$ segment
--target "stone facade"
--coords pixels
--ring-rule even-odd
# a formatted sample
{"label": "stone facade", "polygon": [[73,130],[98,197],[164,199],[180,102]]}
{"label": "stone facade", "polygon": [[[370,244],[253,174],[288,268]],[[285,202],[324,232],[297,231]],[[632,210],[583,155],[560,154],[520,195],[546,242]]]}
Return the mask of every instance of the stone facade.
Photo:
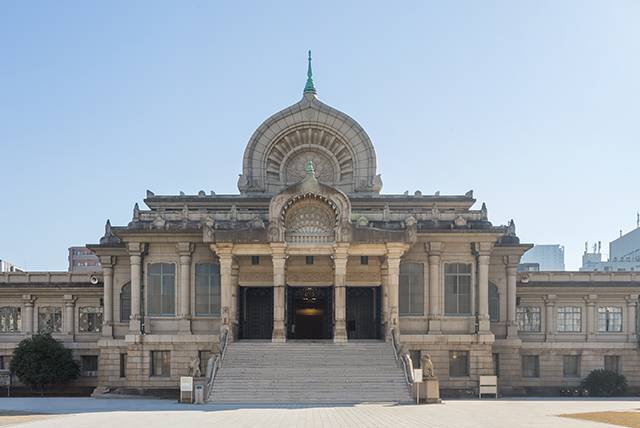
{"label": "stone facade", "polygon": [[[87,246],[101,258],[102,274],[97,283],[77,288],[71,275],[62,287],[37,286],[34,276],[4,276],[0,282],[0,292],[27,314],[31,306],[52,299],[65,307],[65,343],[99,353],[98,386],[132,391],[174,389],[196,355],[202,360],[219,351],[220,331],[230,331],[230,340],[267,339],[277,342],[330,337],[336,343],[365,339],[389,341],[394,333],[416,363],[425,354],[430,354],[443,391],[457,394],[474,392],[480,375],[498,373],[503,393],[519,394],[573,385],[592,368],[601,367],[605,355],[618,356],[619,367],[634,388],[639,386],[636,310],[640,277],[636,275],[580,276],[570,274],[516,273],[521,256],[532,245],[519,243],[513,221],[500,227],[490,223],[485,203],[477,210],[472,190],[462,195],[388,195],[380,193],[383,182],[376,170],[376,155],[368,135],[352,118],[319,102],[314,90],[305,92],[301,101],[267,119],[255,132],[246,148],[238,184],[240,194],[157,195],[147,190],[146,210],[135,205],[131,222],[120,227],[107,223],[101,242]],[[74,335],[75,306],[87,299],[95,303],[102,299],[102,330],[89,336]],[[562,319],[562,327],[580,325],[580,331],[559,334],[556,325],[559,307],[580,308],[580,319],[574,311]],[[2,336],[2,351],[8,354],[17,340],[34,330],[25,323],[19,334]],[[600,306],[610,309],[612,332],[598,332]],[[538,356],[539,367],[525,368],[522,356]],[[524,307],[536,307],[526,314],[527,331],[519,331]],[[579,354],[579,360],[563,357]]]}

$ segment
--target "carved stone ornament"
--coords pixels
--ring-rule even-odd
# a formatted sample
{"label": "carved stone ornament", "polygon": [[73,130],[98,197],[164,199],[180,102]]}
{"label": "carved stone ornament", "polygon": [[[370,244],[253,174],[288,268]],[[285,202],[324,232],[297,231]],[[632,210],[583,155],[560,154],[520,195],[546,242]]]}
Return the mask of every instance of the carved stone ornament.
{"label": "carved stone ornament", "polygon": [[106,222],[105,227],[105,231],[104,236],[100,239],[100,243],[101,245],[112,244],[117,244],[121,242],[120,238],[114,235],[113,233],[111,224],[109,218]]}
{"label": "carved stone ornament", "polygon": [[194,377],[200,377],[202,376],[200,368],[200,359],[198,355],[197,355],[190,361],[189,366],[188,375]]}
{"label": "carved stone ornament", "polygon": [[285,239],[287,242],[310,243],[317,243],[332,242],[335,240],[336,218],[336,214],[332,208],[325,202],[316,198],[308,197],[300,200],[291,205],[286,211],[284,220],[285,230]]}
{"label": "carved stone ornament", "polygon": [[215,227],[215,222],[213,218],[208,215],[203,222],[202,226],[203,234],[203,243],[211,243],[215,242],[215,232],[214,225]]}
{"label": "carved stone ornament", "polygon": [[456,227],[463,227],[467,225],[467,221],[460,215],[459,215],[454,219],[454,223]]}
{"label": "carved stone ornament", "polygon": [[302,180],[306,177],[305,166],[311,160],[315,171],[315,175],[318,180],[323,183],[332,185],[336,183],[336,171],[332,160],[327,156],[319,152],[313,151],[303,151],[292,156],[287,162],[285,166],[285,170],[286,184],[288,185],[296,183]]}
{"label": "carved stone ornament", "polygon": [[415,217],[411,216],[409,216],[405,221],[406,233],[406,237],[407,241],[411,243],[415,243],[417,240],[417,221]]}
{"label": "carved stone ornament", "polygon": [[427,354],[423,357],[422,358],[421,365],[423,373],[423,380],[431,379],[436,377],[435,374],[434,367],[429,354]]}

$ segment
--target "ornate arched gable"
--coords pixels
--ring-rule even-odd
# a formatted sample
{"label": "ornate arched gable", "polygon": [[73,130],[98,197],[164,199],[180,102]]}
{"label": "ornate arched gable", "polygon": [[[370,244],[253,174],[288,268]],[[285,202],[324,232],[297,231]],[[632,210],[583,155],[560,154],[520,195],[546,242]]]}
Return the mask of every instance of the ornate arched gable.
{"label": "ornate arched gable", "polygon": [[[269,210],[269,237],[272,242],[307,243],[319,243],[342,242],[350,240],[351,234],[351,208],[349,199],[342,191],[318,182],[312,167],[307,169],[304,179],[271,198]],[[312,165],[312,161],[307,164]]]}
{"label": "ornate arched gable", "polygon": [[262,123],[252,136],[245,150],[243,161],[243,172],[238,179],[238,186],[241,193],[278,193],[302,179],[302,168],[306,162],[312,161],[316,167],[316,176],[320,182],[338,189],[346,193],[378,193],[382,185],[380,176],[376,174],[376,154],[370,139],[362,127],[351,117],[320,102],[314,92],[305,92],[303,98],[297,103],[275,114]]}

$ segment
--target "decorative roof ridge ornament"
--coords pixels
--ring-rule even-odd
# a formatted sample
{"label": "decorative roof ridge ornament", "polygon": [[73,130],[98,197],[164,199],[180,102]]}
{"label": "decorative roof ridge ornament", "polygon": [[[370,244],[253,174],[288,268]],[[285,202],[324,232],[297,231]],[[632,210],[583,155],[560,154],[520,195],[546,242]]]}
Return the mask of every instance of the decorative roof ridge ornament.
{"label": "decorative roof ridge ornament", "polygon": [[311,54],[311,50],[309,50],[308,53],[308,61],[307,80],[304,89],[303,93],[306,94],[308,93],[315,94],[317,93],[314,84],[312,76],[312,64],[311,66],[312,59]]}
{"label": "decorative roof ridge ornament", "polygon": [[305,171],[307,175],[313,175],[315,178],[315,171],[312,160],[308,160],[306,164],[305,165]]}

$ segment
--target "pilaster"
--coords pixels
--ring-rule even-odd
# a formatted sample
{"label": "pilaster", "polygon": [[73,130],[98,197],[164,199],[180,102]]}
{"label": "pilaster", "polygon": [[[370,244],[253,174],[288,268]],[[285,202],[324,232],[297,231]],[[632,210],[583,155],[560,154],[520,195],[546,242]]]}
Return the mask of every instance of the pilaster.
{"label": "pilaster", "polygon": [[129,331],[133,334],[140,334],[141,330],[141,268],[143,245],[140,243],[132,242],[127,245],[130,262],[131,286],[131,315],[129,325]]}
{"label": "pilaster", "polygon": [[633,294],[626,296],[627,306],[627,341],[635,343],[638,339],[636,319],[638,300],[639,297],[638,294]]}
{"label": "pilaster", "polygon": [[387,265],[387,280],[388,296],[389,312],[388,319],[389,321],[386,336],[390,337],[392,330],[395,329],[399,335],[399,320],[398,316],[399,312],[399,274],[401,258],[408,247],[406,244],[398,243],[389,243],[386,245],[387,249],[386,259]]}
{"label": "pilaster", "polygon": [[334,248],[333,260],[334,262],[334,290],[335,294],[334,305],[334,315],[335,319],[334,330],[334,342],[339,343],[346,343],[347,339],[346,322],[346,291],[345,287],[347,268],[349,243],[339,243]]}
{"label": "pilaster", "polygon": [[585,341],[591,341],[595,340],[596,336],[597,326],[597,314],[596,305],[598,296],[594,294],[584,295],[584,299],[586,306],[586,330]]}
{"label": "pilaster", "polygon": [[30,294],[26,294],[22,296],[24,312],[23,319],[23,333],[26,335],[30,335],[34,333],[34,305],[36,297]]}
{"label": "pilaster", "polygon": [[441,300],[441,292],[440,269],[441,255],[444,249],[444,243],[440,242],[426,242],[425,247],[428,254],[429,271],[429,278],[428,282],[429,292],[429,312],[428,317],[429,321],[428,334],[441,334],[442,309],[440,304]]}
{"label": "pilaster", "polygon": [[191,280],[190,276],[191,272],[191,255],[194,249],[194,244],[187,242],[183,242],[176,245],[176,250],[179,255],[180,265],[179,289],[180,303],[178,317],[178,331],[181,333],[191,334]]}
{"label": "pilaster", "polygon": [[544,295],[543,298],[545,305],[545,341],[553,341],[555,337],[556,325],[555,303],[557,296],[555,295]]}
{"label": "pilaster", "polygon": [[100,263],[102,267],[103,277],[103,300],[104,308],[102,332],[102,337],[113,337],[113,277],[114,269],[113,267],[116,261],[116,258],[112,256],[100,256]]}
{"label": "pilaster", "polygon": [[273,268],[274,303],[273,314],[274,314],[273,325],[272,342],[286,342],[285,317],[285,278],[286,260],[287,256],[286,251],[286,244],[282,243],[271,243],[271,253]]}
{"label": "pilaster", "polygon": [[518,338],[517,307],[517,271],[518,257],[512,256],[507,256],[504,258],[507,281],[507,339],[516,339]]}
{"label": "pilaster", "polygon": [[478,311],[479,333],[490,333],[490,322],[488,298],[489,276],[489,270],[490,256],[493,245],[491,242],[478,242],[475,247],[476,247],[478,266]]}
{"label": "pilaster", "polygon": [[231,330],[231,337],[235,337],[235,333],[230,315],[230,310],[232,303],[232,284],[233,244],[211,244],[210,249],[218,256],[220,265],[221,285],[221,330],[226,329]]}
{"label": "pilaster", "polygon": [[77,296],[68,294],[63,296],[64,307],[63,324],[63,334],[73,337],[75,332],[74,311],[75,313],[75,303],[77,300]]}

